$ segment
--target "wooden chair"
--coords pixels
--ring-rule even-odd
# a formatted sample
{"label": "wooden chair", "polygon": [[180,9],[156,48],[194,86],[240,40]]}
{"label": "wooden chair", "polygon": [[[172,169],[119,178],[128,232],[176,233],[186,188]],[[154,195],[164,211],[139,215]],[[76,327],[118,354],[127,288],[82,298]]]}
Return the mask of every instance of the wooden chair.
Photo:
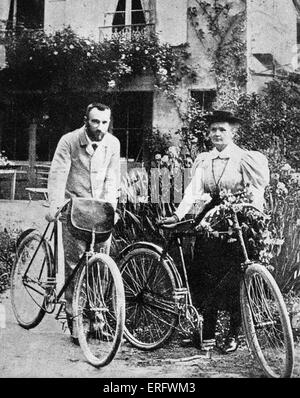
{"label": "wooden chair", "polygon": [[48,192],[47,187],[49,171],[50,171],[50,166],[46,165],[36,165],[35,168],[35,181],[36,179],[35,187],[29,187],[25,188],[28,193],[30,202],[34,197],[38,196],[42,196],[47,203],[48,201]]}

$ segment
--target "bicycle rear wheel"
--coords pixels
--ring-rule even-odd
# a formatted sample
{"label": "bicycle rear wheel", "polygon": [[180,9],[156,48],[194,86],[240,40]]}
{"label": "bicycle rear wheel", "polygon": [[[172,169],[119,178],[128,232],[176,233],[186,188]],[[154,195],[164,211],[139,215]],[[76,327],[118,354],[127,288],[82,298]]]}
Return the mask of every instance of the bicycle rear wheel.
{"label": "bicycle rear wheel", "polygon": [[[79,343],[88,362],[97,367],[101,367],[110,363],[115,356],[120,346],[123,334],[125,318],[125,300],[123,284],[119,269],[111,257],[103,253],[98,253],[89,260],[87,267],[84,265],[78,275],[75,287],[73,300],[74,316],[78,333]],[[88,275],[85,274],[88,268]]]}
{"label": "bicycle rear wheel", "polygon": [[23,328],[28,329],[33,328],[39,324],[43,318],[46,311],[45,302],[46,290],[49,279],[54,277],[55,273],[51,253],[51,247],[42,237],[37,231],[32,231],[21,241],[17,251],[11,274],[11,301],[14,314],[18,322]]}
{"label": "bicycle rear wheel", "polygon": [[273,378],[286,377],[290,377],[293,371],[294,351],[293,336],[288,314],[282,295],[273,277],[267,269],[262,264],[252,264],[246,269],[244,279],[241,283],[241,304],[242,316],[245,332],[249,347],[261,365],[266,375]]}
{"label": "bicycle rear wheel", "polygon": [[121,260],[120,267],[124,285],[126,308],[126,317],[124,335],[131,344],[136,347],[145,350],[151,350],[159,347],[170,338],[178,321],[178,314],[176,310],[176,306],[174,293],[176,286],[174,275],[167,261],[161,261],[161,256],[157,252],[146,247],[141,247],[132,250]]}

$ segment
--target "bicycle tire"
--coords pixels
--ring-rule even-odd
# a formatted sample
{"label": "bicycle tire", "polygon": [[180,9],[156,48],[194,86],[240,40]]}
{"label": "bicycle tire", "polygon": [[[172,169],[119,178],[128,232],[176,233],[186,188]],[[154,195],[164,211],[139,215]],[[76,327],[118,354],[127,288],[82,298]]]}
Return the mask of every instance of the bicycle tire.
{"label": "bicycle tire", "polygon": [[147,247],[138,247],[128,252],[120,262],[120,269],[124,284],[126,308],[126,317],[124,335],[129,342],[134,346],[143,350],[152,350],[161,347],[171,336],[178,322],[178,314],[176,310],[176,306],[174,293],[176,286],[174,274],[167,261],[161,261],[161,257],[159,253]]}
{"label": "bicycle tire", "polygon": [[[106,254],[102,253],[97,253],[90,258],[87,268],[84,264],[79,271],[75,286],[73,300],[74,315],[75,323],[78,334],[79,343],[88,362],[96,367],[102,367],[108,365],[116,355],[122,341],[125,319],[125,297],[123,284],[119,269],[113,259]],[[88,276],[86,276],[86,269],[88,269]]]}
{"label": "bicycle tire", "polygon": [[279,288],[270,272],[262,264],[251,264],[245,271],[244,279],[241,282],[241,288],[240,295],[243,325],[248,346],[260,364],[266,376],[273,378],[287,377],[291,377],[293,371],[294,355],[294,347],[293,336],[289,318],[285,303]]}
{"label": "bicycle tire", "polygon": [[[53,278],[55,273],[51,248],[49,244],[46,240],[42,240],[41,234],[37,231],[33,230],[24,237],[18,246],[15,259],[12,267],[11,276],[11,300],[13,311],[19,325],[26,329],[30,329],[36,327],[42,320],[46,312],[45,300],[48,277]],[[35,256],[27,273],[26,279],[24,279],[25,272],[38,247]]]}

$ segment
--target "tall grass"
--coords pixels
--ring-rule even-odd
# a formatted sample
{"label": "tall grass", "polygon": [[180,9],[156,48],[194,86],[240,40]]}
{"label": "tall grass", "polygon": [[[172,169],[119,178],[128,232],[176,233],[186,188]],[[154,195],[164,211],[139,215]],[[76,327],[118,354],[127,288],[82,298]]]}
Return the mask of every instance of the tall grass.
{"label": "tall grass", "polygon": [[[292,291],[297,294],[300,292],[300,174],[292,171],[287,173],[284,167],[282,172],[273,175],[270,185],[266,191],[266,212],[271,216],[268,224],[269,234],[265,242],[265,251],[269,254],[265,258],[272,267],[274,276],[282,292],[286,294]],[[162,173],[159,177],[159,184],[153,184],[153,178],[151,181],[151,173],[143,169],[137,169],[129,175],[125,176],[122,182],[122,192],[121,196],[123,200],[119,203],[118,208],[120,219],[116,227],[115,236],[115,244],[118,252],[128,244],[142,240],[158,243],[162,243],[165,237],[156,225],[156,220],[172,214],[179,204],[173,200],[176,195],[175,177],[169,173],[169,183]],[[153,202],[153,198],[158,199]]]}
{"label": "tall grass", "polygon": [[298,294],[300,291],[300,198],[299,173],[276,173],[273,178],[267,191],[266,196],[269,212],[271,217],[270,230],[273,240],[273,257],[270,261],[274,268],[274,276],[280,288],[283,293],[288,293],[292,291]]}

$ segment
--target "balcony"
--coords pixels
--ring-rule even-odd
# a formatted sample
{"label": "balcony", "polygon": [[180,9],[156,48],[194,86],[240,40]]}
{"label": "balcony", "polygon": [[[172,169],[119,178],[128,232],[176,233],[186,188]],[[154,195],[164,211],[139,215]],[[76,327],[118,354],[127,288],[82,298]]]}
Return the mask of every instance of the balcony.
{"label": "balcony", "polygon": [[11,29],[0,29],[0,42],[2,45],[6,38],[10,36],[14,36],[18,37],[24,34],[29,37],[34,37],[39,33],[45,32],[43,28],[37,28],[35,29],[31,28],[27,28],[22,25],[17,25],[15,28]]}
{"label": "balcony", "polygon": [[155,9],[150,9],[148,10],[133,10],[129,12],[125,11],[107,12],[104,15],[104,25],[99,27],[99,41],[101,42],[106,39],[109,40],[116,37],[122,36],[127,38],[131,38],[134,33],[138,32],[148,37],[150,36],[150,34],[155,32]]}

